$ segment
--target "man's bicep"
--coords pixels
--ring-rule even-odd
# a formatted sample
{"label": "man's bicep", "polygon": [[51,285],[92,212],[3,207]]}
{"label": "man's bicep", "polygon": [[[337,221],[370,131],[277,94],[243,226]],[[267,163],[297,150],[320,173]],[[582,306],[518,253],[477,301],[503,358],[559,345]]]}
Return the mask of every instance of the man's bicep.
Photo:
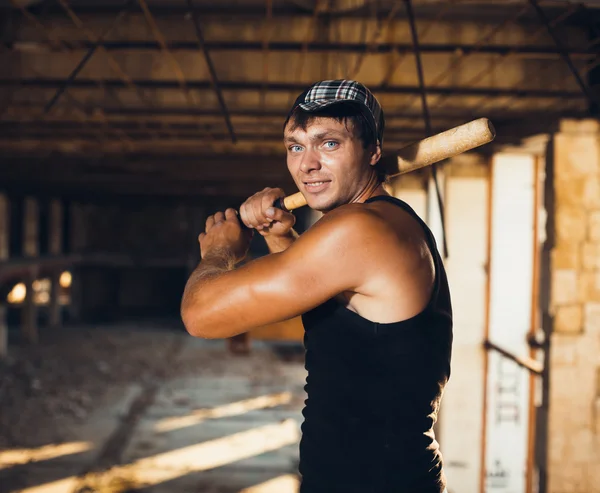
{"label": "man's bicep", "polygon": [[352,269],[352,260],[346,233],[338,228],[329,227],[303,234],[287,251],[260,258],[222,276],[211,283],[210,290],[201,297],[202,306],[198,313],[199,336],[216,338],[229,337],[265,325],[289,319],[304,313],[343,291],[354,288],[357,272],[356,265]]}

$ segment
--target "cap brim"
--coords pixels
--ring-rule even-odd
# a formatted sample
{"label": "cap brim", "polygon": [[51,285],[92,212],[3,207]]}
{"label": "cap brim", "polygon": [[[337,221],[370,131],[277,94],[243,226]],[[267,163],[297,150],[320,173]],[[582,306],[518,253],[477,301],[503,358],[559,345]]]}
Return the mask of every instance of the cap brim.
{"label": "cap brim", "polygon": [[[300,103],[296,106],[308,112],[314,112],[332,105],[341,103],[354,105],[359,108],[371,126],[377,139],[380,140],[379,134],[375,120],[371,112],[360,102],[344,99],[328,99],[326,100],[317,100],[309,102]],[[381,141],[379,145],[383,145]]]}

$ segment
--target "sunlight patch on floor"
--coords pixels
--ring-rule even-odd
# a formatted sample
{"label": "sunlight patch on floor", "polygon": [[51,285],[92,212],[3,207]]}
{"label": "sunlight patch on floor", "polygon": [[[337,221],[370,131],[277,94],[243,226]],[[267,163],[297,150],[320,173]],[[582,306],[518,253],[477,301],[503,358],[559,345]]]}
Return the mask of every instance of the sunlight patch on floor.
{"label": "sunlight patch on floor", "polygon": [[243,489],[238,493],[297,493],[299,488],[299,481],[297,477],[291,474],[288,474],[274,478],[260,484]]}
{"label": "sunlight patch on floor", "polygon": [[199,424],[205,420],[241,415],[250,411],[274,407],[289,403],[292,399],[292,394],[288,392],[265,395],[211,408],[199,409],[186,416],[175,417],[171,417],[158,421],[154,427],[155,431],[161,433],[167,432]]}
{"label": "sunlight patch on floor", "polygon": [[137,473],[139,478],[139,485],[151,485],[170,480],[186,474],[208,470],[271,451],[296,443],[299,439],[299,430],[296,420],[288,419],[280,423],[268,425],[172,451],[139,460],[126,467]]}
{"label": "sunlight patch on floor", "polygon": [[67,478],[49,483],[46,483],[38,486],[34,486],[26,489],[19,490],[19,493],[69,493],[73,491],[77,485],[78,479],[75,475]]}
{"label": "sunlight patch on floor", "polygon": [[26,449],[15,449],[0,451],[0,470],[6,468],[27,463],[53,459],[59,457],[83,452],[93,449],[93,444],[89,442],[70,442],[68,443],[46,445],[38,448]]}
{"label": "sunlight patch on floor", "polygon": [[[140,459],[130,464],[113,467],[105,471],[93,472],[82,478],[71,477],[22,490],[20,493],[71,493],[77,485],[77,489],[102,485],[106,486],[102,491],[114,493],[131,489],[152,486],[187,475],[212,469],[298,443],[300,432],[297,422],[291,418],[278,423],[267,425],[198,444]],[[293,477],[286,475],[246,489],[243,493],[295,493]]]}

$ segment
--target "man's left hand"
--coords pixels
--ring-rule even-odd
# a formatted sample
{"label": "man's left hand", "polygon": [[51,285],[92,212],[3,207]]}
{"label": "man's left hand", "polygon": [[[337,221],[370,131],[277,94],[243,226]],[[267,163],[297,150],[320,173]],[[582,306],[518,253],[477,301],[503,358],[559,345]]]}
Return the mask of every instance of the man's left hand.
{"label": "man's left hand", "polygon": [[200,234],[198,239],[199,241],[202,259],[207,259],[211,257],[227,257],[236,263],[242,260],[246,257],[252,237],[253,230],[242,230],[241,224],[234,209],[230,208],[223,212],[218,212],[207,218],[205,226],[205,232]]}

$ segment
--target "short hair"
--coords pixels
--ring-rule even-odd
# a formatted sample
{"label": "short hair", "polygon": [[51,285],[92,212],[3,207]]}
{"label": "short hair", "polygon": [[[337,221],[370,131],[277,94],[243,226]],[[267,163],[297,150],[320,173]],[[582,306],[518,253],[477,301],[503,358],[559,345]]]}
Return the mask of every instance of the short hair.
{"label": "short hair", "polygon": [[[348,124],[352,124],[353,130],[363,144],[363,148],[367,149],[372,146],[377,145],[378,141],[376,132],[372,125],[368,121],[360,107],[355,104],[348,102],[339,102],[311,112],[306,111],[299,107],[295,108],[284,124],[284,130],[290,122],[290,130],[293,131],[299,128],[305,131],[309,125],[317,118],[331,118],[345,125],[348,130]],[[380,182],[385,182],[387,178],[388,172],[383,165],[381,158],[374,167],[377,177]]]}

